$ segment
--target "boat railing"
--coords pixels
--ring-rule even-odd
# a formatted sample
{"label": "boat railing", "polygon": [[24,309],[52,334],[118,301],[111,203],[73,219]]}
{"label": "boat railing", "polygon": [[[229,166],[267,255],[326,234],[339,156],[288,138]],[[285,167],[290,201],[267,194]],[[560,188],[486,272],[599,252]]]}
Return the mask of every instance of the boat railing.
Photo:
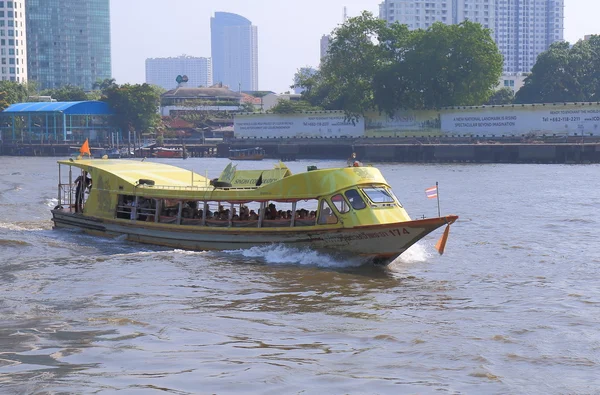
{"label": "boat railing", "polygon": [[[194,186],[184,186],[162,185],[156,185],[150,186],[141,184],[136,186],[138,188],[146,188],[150,190],[163,190],[190,191],[211,191],[216,188],[212,185]],[[231,187],[219,187],[218,189],[230,190],[234,191],[239,190],[252,190],[258,188],[255,186],[249,186],[245,187],[239,186]]]}

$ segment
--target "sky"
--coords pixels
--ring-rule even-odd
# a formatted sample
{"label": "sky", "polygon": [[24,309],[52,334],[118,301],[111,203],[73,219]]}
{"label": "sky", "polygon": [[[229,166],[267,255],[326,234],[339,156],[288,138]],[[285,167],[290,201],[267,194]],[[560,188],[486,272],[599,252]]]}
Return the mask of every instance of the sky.
{"label": "sky", "polygon": [[[320,39],[323,34],[328,34],[343,21],[343,11],[346,6],[348,17],[357,16],[365,9],[378,16],[378,0],[170,0],[111,0],[112,73],[117,83],[145,83],[145,62],[146,58],[187,55],[210,58],[210,18],[218,11],[237,13],[247,18],[258,27],[259,63],[259,89],[281,93],[290,90],[294,74],[301,67],[318,65],[320,53]],[[598,19],[600,12],[600,0],[565,0],[565,40],[574,43],[587,34],[600,34]]]}

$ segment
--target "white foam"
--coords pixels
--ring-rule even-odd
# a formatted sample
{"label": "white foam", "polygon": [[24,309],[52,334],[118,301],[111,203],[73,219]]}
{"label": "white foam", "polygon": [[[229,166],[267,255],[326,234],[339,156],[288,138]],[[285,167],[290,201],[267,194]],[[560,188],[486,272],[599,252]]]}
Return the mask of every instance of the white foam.
{"label": "white foam", "polygon": [[[20,225],[15,223],[6,223],[0,222],[0,229],[6,229],[12,231],[41,231],[48,230],[48,229],[40,227],[38,223],[32,223],[31,225],[24,223]],[[27,225],[25,226],[22,225]]]}
{"label": "white foam", "polygon": [[429,261],[434,255],[427,246],[421,243],[417,243],[412,246],[401,255],[396,261],[397,262],[399,261],[405,263],[421,263]]}
{"label": "white foam", "polygon": [[52,198],[50,199],[46,199],[46,206],[54,208],[55,207],[58,205],[58,199],[56,198]]}
{"label": "white foam", "polygon": [[243,250],[236,250],[224,251],[225,253],[239,255],[248,258],[257,258],[262,259],[269,264],[286,264],[335,268],[348,267],[356,267],[363,264],[364,260],[357,258],[340,257],[317,251],[306,248],[301,249],[290,247],[280,244],[273,244],[275,245],[259,246]]}

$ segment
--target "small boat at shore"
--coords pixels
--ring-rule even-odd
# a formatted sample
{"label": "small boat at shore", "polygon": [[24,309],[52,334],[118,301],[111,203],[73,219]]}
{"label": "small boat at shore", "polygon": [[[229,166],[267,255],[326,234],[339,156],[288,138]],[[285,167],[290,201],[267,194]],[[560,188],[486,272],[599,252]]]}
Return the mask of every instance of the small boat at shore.
{"label": "small boat at shore", "polygon": [[157,158],[183,158],[184,156],[184,150],[179,148],[170,148],[158,147],[153,149],[153,156]]}
{"label": "small boat at shore", "polygon": [[412,220],[378,169],[374,167],[353,167],[322,169],[310,166],[306,172],[294,174],[281,162],[271,169],[257,170],[240,170],[231,162],[217,179],[212,180],[191,171],[170,165],[145,161],[99,159],[59,160],[58,206],[51,210],[55,229],[76,228],[89,234],[113,237],[124,236],[131,241],[191,250],[234,250],[274,244],[311,249],[362,258],[366,262],[389,264],[415,243],[436,229],[447,226],[438,244],[442,253],[448,236],[449,226],[459,218],[454,215]]}
{"label": "small boat at shore", "polygon": [[260,160],[264,159],[265,155],[265,149],[258,147],[253,148],[243,149],[233,149],[229,150],[229,160]]}

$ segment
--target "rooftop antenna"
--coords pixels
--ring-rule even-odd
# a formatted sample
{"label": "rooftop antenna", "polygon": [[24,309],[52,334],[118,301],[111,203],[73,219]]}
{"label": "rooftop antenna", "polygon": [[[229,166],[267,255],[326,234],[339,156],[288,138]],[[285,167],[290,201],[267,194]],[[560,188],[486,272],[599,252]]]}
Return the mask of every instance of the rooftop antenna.
{"label": "rooftop antenna", "polygon": [[348,7],[344,6],[343,11],[343,23],[346,23],[348,18],[347,13],[347,8]]}

